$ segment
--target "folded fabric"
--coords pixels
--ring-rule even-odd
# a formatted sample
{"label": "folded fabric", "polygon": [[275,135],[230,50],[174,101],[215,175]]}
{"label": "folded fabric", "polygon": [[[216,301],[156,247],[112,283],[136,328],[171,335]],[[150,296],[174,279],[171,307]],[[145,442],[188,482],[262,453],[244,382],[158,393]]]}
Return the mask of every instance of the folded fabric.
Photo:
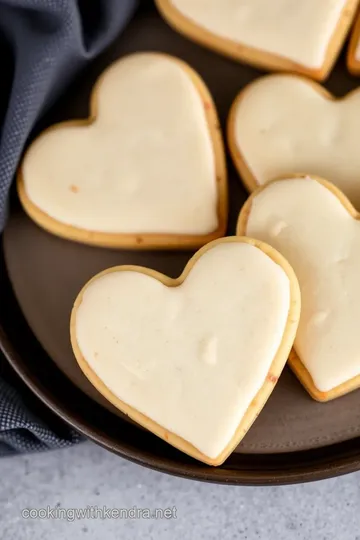
{"label": "folded fabric", "polygon": [[[6,222],[9,191],[24,147],[29,136],[38,121],[79,71],[107,47],[125,27],[136,8],[137,0],[22,0],[0,0],[0,55],[2,59],[2,71],[0,83],[0,233]],[[0,455],[11,452],[32,451],[65,446],[78,441],[80,437],[70,429],[63,427],[58,434],[46,420],[39,418],[22,398],[24,386],[13,376],[8,380],[8,370],[0,369]],[[4,366],[5,358],[0,358],[0,366]]]}
{"label": "folded fabric", "polygon": [[0,353],[0,456],[18,453],[33,452],[69,446],[82,440],[81,436],[65,424],[53,413],[27,388]]}

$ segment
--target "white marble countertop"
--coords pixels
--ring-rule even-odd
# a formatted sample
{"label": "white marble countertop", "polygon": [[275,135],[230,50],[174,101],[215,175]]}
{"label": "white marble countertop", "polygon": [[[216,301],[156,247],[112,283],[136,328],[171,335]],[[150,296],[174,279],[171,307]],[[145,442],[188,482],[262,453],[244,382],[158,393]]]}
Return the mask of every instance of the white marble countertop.
{"label": "white marble countertop", "polygon": [[[0,458],[0,538],[8,540],[62,540],[69,537],[78,540],[146,539],[197,540],[226,539],[253,540],[257,539],[278,540],[304,539],[309,540],[360,540],[360,473],[310,484],[279,487],[255,488],[212,485],[173,477],[146,469],[128,462],[87,441],[75,447],[41,454]],[[157,509],[170,508],[166,517],[153,519],[126,517],[123,512],[133,508],[133,512],[144,511],[145,516]],[[88,516],[74,518],[73,508],[84,509]],[[62,508],[64,513],[51,518],[51,509]],[[115,509],[114,517],[102,513]],[[40,508],[45,516],[41,518]],[[32,517],[28,517],[32,508]]]}

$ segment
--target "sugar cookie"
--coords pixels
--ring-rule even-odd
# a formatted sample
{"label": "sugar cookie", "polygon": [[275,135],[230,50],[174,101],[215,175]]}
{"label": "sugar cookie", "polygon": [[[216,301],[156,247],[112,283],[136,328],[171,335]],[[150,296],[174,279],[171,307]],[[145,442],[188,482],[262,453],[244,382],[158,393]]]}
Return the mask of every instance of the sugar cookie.
{"label": "sugar cookie", "polygon": [[360,10],[356,19],[356,20],[351,36],[347,57],[347,65],[350,72],[355,75],[360,75]]}
{"label": "sugar cookie", "polygon": [[196,253],[178,279],[172,279],[147,268],[124,266],[112,268],[94,277],[79,294],[71,315],[71,342],[78,363],[90,381],[108,400],[134,420],[180,450],[208,464],[220,465],[243,438],[268,398],[282,370],[294,340],[300,312],[300,292],[295,274],[285,259],[272,248],[258,241],[245,238],[230,237],[212,242]]}
{"label": "sugar cookie", "polygon": [[334,186],[326,181],[314,176],[303,178],[299,176],[272,182],[254,192],[240,213],[237,231],[239,235],[245,234],[267,242],[285,256],[296,273],[300,285],[302,306],[299,326],[290,360],[290,365],[302,383],[313,397],[320,401],[329,401],[360,387],[360,376],[358,322],[360,318],[360,227],[359,216],[344,195]]}
{"label": "sugar cookie", "polygon": [[37,138],[27,151],[19,171],[18,190],[24,208],[31,218],[50,232],[66,238],[86,243],[109,247],[152,248],[172,248],[197,247],[224,234],[227,220],[227,190],[225,157],[216,109],[206,87],[198,75],[186,64],[180,60],[160,53],[139,53],[125,57],[106,70],[95,85],[92,96],[90,119],[62,123],[52,127]]}
{"label": "sugar cookie", "polygon": [[246,87],[237,97],[230,112],[228,123],[228,139],[231,153],[239,173],[247,188],[252,192],[257,186],[284,175],[302,173],[318,175],[327,179],[339,187],[355,206],[360,209],[360,156],[358,138],[360,119],[360,90],[357,89],[341,99],[335,99],[325,88],[314,82],[301,77],[290,75],[271,75],[260,78]]}
{"label": "sugar cookie", "polygon": [[164,18],[179,32],[199,43],[235,59],[266,69],[278,71],[290,71],[304,74],[318,80],[324,80],[330,72],[339,54],[355,15],[359,0],[233,0],[156,0],[157,5]]}

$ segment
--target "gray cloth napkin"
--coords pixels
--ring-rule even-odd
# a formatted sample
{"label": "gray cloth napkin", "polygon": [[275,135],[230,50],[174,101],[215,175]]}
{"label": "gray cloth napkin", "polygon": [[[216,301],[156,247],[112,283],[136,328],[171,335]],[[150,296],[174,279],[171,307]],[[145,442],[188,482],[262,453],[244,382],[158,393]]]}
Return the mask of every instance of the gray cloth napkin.
{"label": "gray cloth napkin", "polygon": [[[108,46],[126,26],[137,5],[137,0],[0,0],[0,56],[2,65],[0,75],[0,233],[5,224],[8,207],[9,190],[25,144],[38,120],[54,102],[77,73]],[[23,400],[23,387],[12,374],[11,381],[7,375],[9,369],[4,367],[6,361],[1,356],[0,361],[0,455],[12,452],[33,451],[65,446],[78,441],[80,436],[63,426],[59,435],[42,417],[37,404],[35,414]]]}

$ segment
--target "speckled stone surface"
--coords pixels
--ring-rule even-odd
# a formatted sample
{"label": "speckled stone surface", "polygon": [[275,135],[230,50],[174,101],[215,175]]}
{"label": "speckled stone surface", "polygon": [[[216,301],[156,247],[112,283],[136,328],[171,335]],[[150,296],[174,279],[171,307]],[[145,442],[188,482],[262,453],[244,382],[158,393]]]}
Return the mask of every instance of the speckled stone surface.
{"label": "speckled stone surface", "polygon": [[[312,540],[360,540],[360,473],[311,484],[269,488],[247,488],[206,484],[172,477],[131,464],[89,442],[69,449],[39,454],[0,459],[0,538],[8,540],[33,540],[75,538],[79,540],[115,539],[130,540],[145,539],[149,540],[178,539],[188,540],[235,539],[253,540],[261,538],[281,540],[301,539]],[[98,512],[98,519],[84,518],[72,520],[72,514],[54,519],[22,518],[22,509],[59,508],[68,509],[94,507],[87,512]],[[104,506],[108,509],[171,509],[170,519],[146,519],[99,517]]]}

